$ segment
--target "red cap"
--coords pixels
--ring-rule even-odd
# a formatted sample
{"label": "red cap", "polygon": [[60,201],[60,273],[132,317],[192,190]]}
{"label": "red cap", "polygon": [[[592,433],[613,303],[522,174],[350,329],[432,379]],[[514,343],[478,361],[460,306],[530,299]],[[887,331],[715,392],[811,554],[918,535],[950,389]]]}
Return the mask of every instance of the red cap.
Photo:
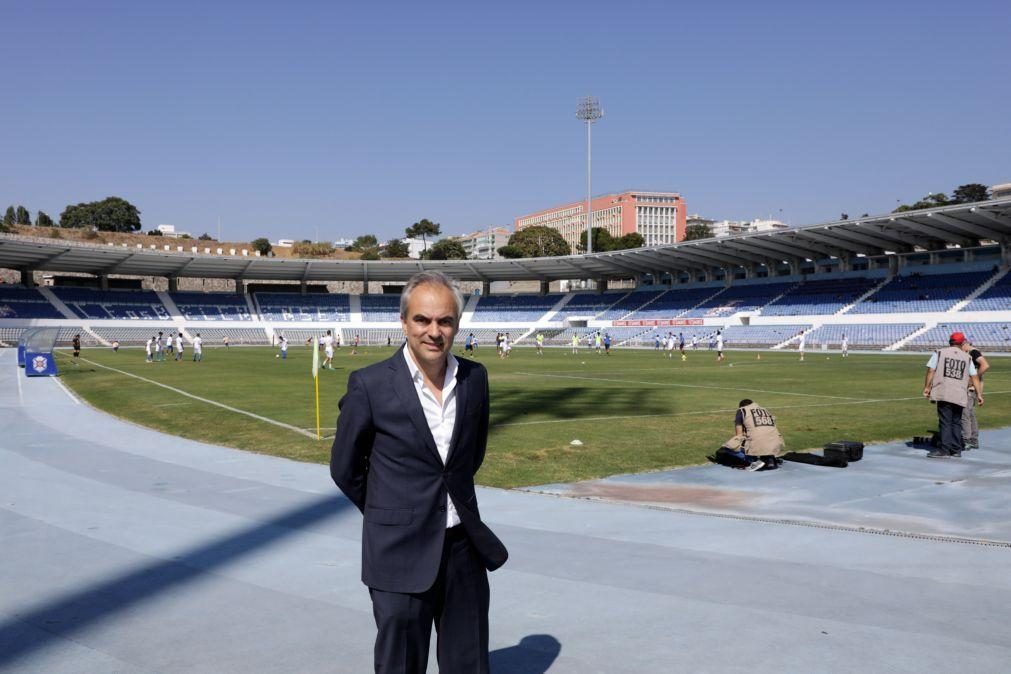
{"label": "red cap", "polygon": [[962,345],[966,340],[964,333],[960,332],[955,332],[950,335],[949,339],[949,343],[953,345]]}

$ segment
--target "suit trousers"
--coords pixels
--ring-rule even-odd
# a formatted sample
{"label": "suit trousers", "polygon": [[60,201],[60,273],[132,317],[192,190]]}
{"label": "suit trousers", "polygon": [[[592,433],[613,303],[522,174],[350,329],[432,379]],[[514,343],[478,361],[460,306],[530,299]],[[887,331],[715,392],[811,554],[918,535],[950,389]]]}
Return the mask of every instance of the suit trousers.
{"label": "suit trousers", "polygon": [[489,670],[489,638],[488,617],[490,598],[487,572],[462,526],[447,529],[439,571],[434,586],[422,593],[398,593],[369,588],[378,632],[375,644],[374,661],[376,674],[423,674],[427,668],[432,625],[437,630],[437,656],[440,674],[487,674]]}
{"label": "suit trousers", "polygon": [[936,404],[939,423],[940,450],[950,455],[960,453],[964,447],[962,436],[962,419],[963,407],[954,403],[939,400]]}

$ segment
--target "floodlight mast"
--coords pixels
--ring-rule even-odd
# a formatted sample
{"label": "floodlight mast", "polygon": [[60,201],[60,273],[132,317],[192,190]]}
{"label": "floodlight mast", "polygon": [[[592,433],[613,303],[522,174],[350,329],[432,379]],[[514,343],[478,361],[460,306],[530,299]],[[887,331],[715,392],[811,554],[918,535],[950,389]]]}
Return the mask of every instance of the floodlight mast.
{"label": "floodlight mast", "polygon": [[581,100],[577,108],[577,118],[585,122],[587,130],[587,204],[586,208],[587,228],[587,243],[586,250],[587,254],[592,254],[592,210],[591,197],[592,139],[592,124],[601,118],[603,114],[597,98],[593,97],[586,97]]}

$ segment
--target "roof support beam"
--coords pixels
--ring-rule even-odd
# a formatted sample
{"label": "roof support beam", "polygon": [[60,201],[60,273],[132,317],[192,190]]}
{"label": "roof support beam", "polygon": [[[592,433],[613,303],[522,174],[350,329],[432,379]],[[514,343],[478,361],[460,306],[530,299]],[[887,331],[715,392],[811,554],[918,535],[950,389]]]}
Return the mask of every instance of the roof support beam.
{"label": "roof support beam", "polygon": [[108,266],[100,271],[97,275],[107,275],[117,273],[119,269],[132,260],[137,254],[132,252],[130,255]]}
{"label": "roof support beam", "polygon": [[1000,238],[1000,233],[995,230],[959,219],[943,213],[936,213],[931,217],[947,225],[969,233],[974,236],[970,238],[982,238],[996,240]]}
{"label": "roof support beam", "polygon": [[812,257],[812,250],[806,249],[772,240],[768,237],[759,238],[748,239],[749,245],[774,251],[785,256],[802,260]]}
{"label": "roof support beam", "polygon": [[[839,246],[852,253],[862,253],[866,255],[879,255],[884,254],[885,249],[881,247],[854,241],[847,240],[825,231],[806,230],[797,233],[805,238],[809,238],[822,241],[833,246]],[[890,244],[888,249],[892,249],[896,248],[895,244]]]}
{"label": "roof support beam", "polygon": [[967,237],[952,232],[915,221],[911,221],[903,218],[896,218],[895,223],[907,227],[912,231],[916,233],[922,232],[928,234],[931,238],[952,243],[964,243]]}
{"label": "roof support beam", "polygon": [[863,228],[834,227],[830,229],[821,230],[844,240],[854,241],[873,246],[885,250],[891,250],[898,246],[906,243],[907,237],[892,235],[882,227],[867,226]]}

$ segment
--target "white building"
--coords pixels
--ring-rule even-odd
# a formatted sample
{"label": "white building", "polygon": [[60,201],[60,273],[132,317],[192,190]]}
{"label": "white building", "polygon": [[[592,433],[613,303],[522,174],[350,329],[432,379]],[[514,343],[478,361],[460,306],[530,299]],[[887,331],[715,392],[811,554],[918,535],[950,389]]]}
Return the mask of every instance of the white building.
{"label": "white building", "polygon": [[452,237],[452,238],[460,242],[466,252],[469,259],[500,259],[498,249],[506,245],[511,235],[510,229],[503,227],[491,227],[471,233]]}

